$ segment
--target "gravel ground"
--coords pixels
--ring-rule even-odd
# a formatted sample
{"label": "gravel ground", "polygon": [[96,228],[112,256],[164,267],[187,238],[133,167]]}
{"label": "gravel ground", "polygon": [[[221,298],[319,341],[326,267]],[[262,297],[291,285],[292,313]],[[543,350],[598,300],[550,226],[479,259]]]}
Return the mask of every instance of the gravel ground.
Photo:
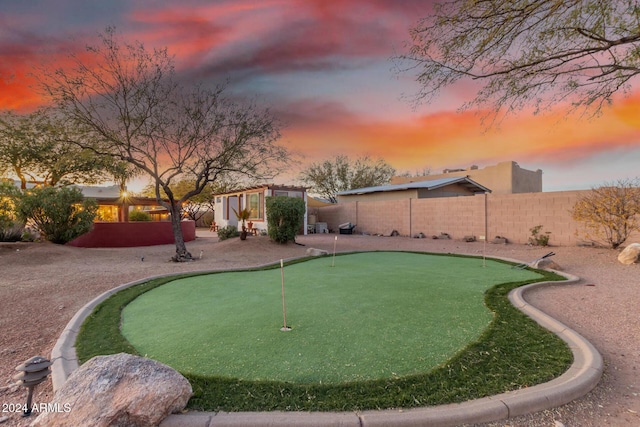
{"label": "gravel ground", "polygon": [[[442,240],[340,235],[336,243],[334,235],[299,236],[298,242],[306,246],[293,244],[279,245],[271,242],[265,237],[250,237],[245,241],[235,239],[219,242],[215,234],[199,229],[197,240],[186,245],[194,256],[202,258],[194,262],[178,264],[168,261],[175,251],[173,246],[108,249],[90,249],[61,246],[47,243],[0,243],[0,406],[0,425],[5,426],[26,426],[30,420],[10,411],[14,405],[26,403],[26,390],[14,385],[15,367],[34,355],[48,356],[65,325],[82,306],[103,292],[120,284],[158,274],[252,266],[305,255],[306,248],[313,247],[332,251],[335,242],[339,251],[368,250],[380,249],[494,255],[525,261],[532,261],[550,250],[543,248],[512,244],[498,245]],[[640,328],[640,283],[638,276],[640,265],[623,266],[617,262],[617,251],[599,248],[567,247],[552,247],[556,255],[552,258],[563,270],[583,278],[578,284],[554,286],[532,292],[526,297],[531,303],[558,319],[590,340],[604,356],[605,373],[601,382],[591,393],[565,406],[485,426],[640,426],[640,347],[638,343]],[[36,387],[33,403],[49,403],[53,394],[50,380]]]}

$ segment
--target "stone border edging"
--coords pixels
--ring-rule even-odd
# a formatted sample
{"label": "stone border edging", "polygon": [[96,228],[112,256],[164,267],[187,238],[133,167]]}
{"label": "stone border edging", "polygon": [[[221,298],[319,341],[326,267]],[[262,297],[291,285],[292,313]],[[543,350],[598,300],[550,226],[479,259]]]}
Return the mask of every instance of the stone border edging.
{"label": "stone border edging", "polygon": [[[198,412],[170,415],[161,423],[161,427],[202,427],[245,426],[260,427],[287,426],[317,427],[333,425],[348,427],[366,427],[389,426],[416,427],[425,425],[442,427],[496,421],[555,407],[568,403],[586,394],[597,385],[603,372],[603,361],[601,355],[590,342],[573,330],[526,302],[524,295],[530,290],[541,287],[562,284],[576,283],[580,278],[563,272],[553,271],[569,279],[561,282],[539,282],[516,288],[509,293],[509,300],[513,305],[567,343],[573,353],[574,361],[565,373],[549,382],[523,389],[461,403],[411,409],[352,412],[220,412],[216,413]],[[81,325],[97,305],[118,291],[156,278],[172,276],[176,274],[167,274],[143,279],[118,286],[100,295],[80,309],[68,323],[52,350],[52,379],[54,392],[59,389],[73,371],[79,367],[75,347],[75,341]],[[233,270],[238,271],[271,266],[277,263],[269,263],[259,266]],[[190,273],[215,273],[223,270],[190,271]],[[491,258],[520,263],[516,260],[492,256]]]}

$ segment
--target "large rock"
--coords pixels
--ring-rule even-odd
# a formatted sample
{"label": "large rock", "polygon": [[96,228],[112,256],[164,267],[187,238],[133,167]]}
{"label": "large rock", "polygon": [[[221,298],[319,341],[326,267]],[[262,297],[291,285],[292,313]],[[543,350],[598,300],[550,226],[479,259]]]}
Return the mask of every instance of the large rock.
{"label": "large rock", "polygon": [[306,250],[306,254],[309,256],[324,256],[328,255],[328,251],[320,249],[314,248],[309,248]]}
{"label": "large rock", "polygon": [[640,243],[632,243],[625,248],[618,256],[618,259],[620,263],[628,265],[638,262],[640,258]]}
{"label": "large rock", "polygon": [[532,265],[532,267],[538,269],[551,270],[562,271],[562,267],[552,260],[548,258],[544,258],[537,261]]}
{"label": "large rock", "polygon": [[170,414],[181,411],[186,405],[192,393],[191,385],[180,373],[161,363],[142,357],[122,353],[114,355],[94,357],[76,370],[57,392],[50,406],[62,408],[60,411],[42,412],[31,426],[52,427],[74,426],[78,427],[123,426],[139,427],[144,426],[156,426]]}

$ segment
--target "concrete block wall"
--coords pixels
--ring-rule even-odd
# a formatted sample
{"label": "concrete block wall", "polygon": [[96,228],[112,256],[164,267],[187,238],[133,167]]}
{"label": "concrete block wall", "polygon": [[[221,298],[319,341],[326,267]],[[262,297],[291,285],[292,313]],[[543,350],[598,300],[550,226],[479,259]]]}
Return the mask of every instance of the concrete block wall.
{"label": "concrete block wall", "polygon": [[323,222],[327,223],[327,226],[330,231],[337,232],[338,226],[343,223],[350,222],[356,222],[352,219],[356,217],[355,212],[356,205],[353,203],[351,204],[341,204],[317,208],[317,222]]}
{"label": "concrete block wall", "polygon": [[411,199],[406,199],[402,200],[390,200],[377,202],[371,201],[366,201],[354,202],[357,208],[357,216],[355,221],[351,221],[357,223],[356,232],[360,233],[389,235],[395,230],[401,235],[409,235],[409,224],[410,220],[409,213],[409,204]]}
{"label": "concrete block wall", "polygon": [[485,234],[484,229],[484,196],[469,196],[467,197],[456,197],[436,199],[418,199],[412,201],[412,230],[411,235],[422,233],[429,237],[447,233],[453,238],[458,239],[471,235],[478,237]]}
{"label": "concrete block wall", "polygon": [[570,211],[580,195],[580,191],[569,191],[565,192],[536,193],[503,195],[488,195],[488,209],[489,239],[498,236],[505,237],[510,241],[516,243],[527,243],[531,236],[531,228],[541,224],[543,233],[548,232],[550,237],[549,242],[553,244],[569,246],[575,245],[581,238],[575,234],[580,225],[572,219]]}
{"label": "concrete block wall", "polygon": [[[339,224],[347,222],[357,223],[355,233],[378,234],[389,235],[394,229],[404,236],[412,236],[421,232],[428,237],[442,233],[448,233],[453,239],[461,239],[469,234],[479,238],[486,235],[490,242],[496,236],[506,237],[509,242],[525,244],[530,239],[532,227],[542,225],[542,232],[550,232],[549,244],[554,245],[573,246],[583,239],[583,226],[572,219],[570,211],[580,196],[590,190],[547,192],[512,194],[487,194],[486,199],[486,229],[485,225],[485,195],[460,197],[351,202],[320,208],[318,212],[319,221],[328,222],[328,228],[336,231]],[[640,241],[640,234],[635,234],[628,239],[627,243]]]}

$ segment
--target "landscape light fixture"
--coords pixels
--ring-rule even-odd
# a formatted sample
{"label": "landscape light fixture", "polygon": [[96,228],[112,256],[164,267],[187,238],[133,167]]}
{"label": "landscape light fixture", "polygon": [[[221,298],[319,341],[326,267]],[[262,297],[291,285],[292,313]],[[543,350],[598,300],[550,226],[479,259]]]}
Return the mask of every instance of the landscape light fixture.
{"label": "landscape light fixture", "polygon": [[28,389],[28,393],[26,405],[22,415],[24,417],[30,416],[32,411],[32,403],[33,391],[36,385],[45,381],[51,372],[50,366],[53,365],[51,361],[41,356],[34,356],[15,368],[15,369],[21,372],[13,377],[21,385]]}

